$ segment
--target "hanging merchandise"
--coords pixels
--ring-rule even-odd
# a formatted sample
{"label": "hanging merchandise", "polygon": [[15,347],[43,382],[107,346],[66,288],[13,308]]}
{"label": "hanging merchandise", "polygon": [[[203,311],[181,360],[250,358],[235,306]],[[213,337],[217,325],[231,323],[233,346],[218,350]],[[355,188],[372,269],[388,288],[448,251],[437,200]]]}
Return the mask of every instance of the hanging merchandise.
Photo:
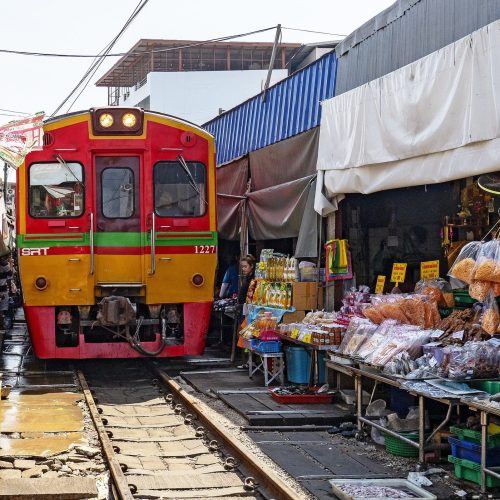
{"label": "hanging merchandise", "polygon": [[326,253],[326,281],[352,279],[353,275],[352,266],[351,253],[348,248],[348,242],[344,239],[340,240],[337,239],[328,241],[325,245]]}

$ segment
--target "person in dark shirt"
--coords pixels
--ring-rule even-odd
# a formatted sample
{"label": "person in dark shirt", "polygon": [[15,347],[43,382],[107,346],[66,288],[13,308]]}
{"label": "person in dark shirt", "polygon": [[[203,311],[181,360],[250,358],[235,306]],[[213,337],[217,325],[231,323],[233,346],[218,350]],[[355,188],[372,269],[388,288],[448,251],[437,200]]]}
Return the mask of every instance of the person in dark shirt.
{"label": "person in dark shirt", "polygon": [[[237,304],[237,311],[240,316],[240,324],[243,316],[247,314],[244,307],[247,299],[247,296],[250,285],[255,273],[255,267],[256,259],[251,255],[247,255],[240,260],[240,268],[241,272],[240,277],[240,286],[238,291]],[[246,362],[237,368],[248,369],[248,363]]]}
{"label": "person in dark shirt", "polygon": [[232,297],[238,293],[239,283],[239,271],[237,261],[228,266],[226,270],[223,278],[221,287],[219,295],[219,298],[223,298]]}
{"label": "person in dark shirt", "polygon": [[251,255],[247,255],[240,260],[240,286],[238,292],[237,304],[243,306],[246,302],[247,295],[248,291],[251,281],[254,277],[255,271],[255,265],[256,259]]}
{"label": "person in dark shirt", "polygon": [[5,329],[5,316],[8,310],[9,306],[9,291],[11,283],[12,277],[12,273],[11,260],[10,254],[0,257],[0,329]]}

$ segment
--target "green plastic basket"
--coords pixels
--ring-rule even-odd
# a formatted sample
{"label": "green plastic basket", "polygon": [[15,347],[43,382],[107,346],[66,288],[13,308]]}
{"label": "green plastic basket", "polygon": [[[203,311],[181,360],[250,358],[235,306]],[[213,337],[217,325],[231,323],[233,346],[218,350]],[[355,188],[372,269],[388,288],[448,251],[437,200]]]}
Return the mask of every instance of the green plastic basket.
{"label": "green plastic basket", "polygon": [[468,290],[456,289],[453,292],[455,303],[455,308],[467,308],[472,306],[477,300],[472,298],[469,294]]}
{"label": "green plastic basket", "polygon": [[500,392],[500,380],[478,380],[469,383],[472,387],[477,389],[482,390],[490,394],[496,394]]}
{"label": "green plastic basket", "polygon": [[[391,454],[396,456],[409,457],[418,457],[418,449],[396,437],[386,433],[384,433],[385,441],[385,448],[387,452]],[[418,432],[401,432],[400,434],[405,437],[413,441],[418,442],[419,438]]]}
{"label": "green plastic basket", "polygon": [[[481,464],[464,459],[456,458],[458,457],[448,456],[448,461],[454,465],[455,474],[457,478],[473,482],[477,484],[481,484]],[[499,479],[487,474],[486,477],[486,486],[491,488],[500,486],[500,479]],[[491,469],[498,473],[498,467],[496,467]]]}
{"label": "green plastic basket", "polygon": [[[463,427],[454,426],[450,426],[450,432],[456,435],[459,439],[464,440],[475,442],[480,444],[482,441],[482,436],[481,431],[474,430]],[[487,434],[487,447],[490,448],[496,447],[500,447],[500,433],[495,434]]]}

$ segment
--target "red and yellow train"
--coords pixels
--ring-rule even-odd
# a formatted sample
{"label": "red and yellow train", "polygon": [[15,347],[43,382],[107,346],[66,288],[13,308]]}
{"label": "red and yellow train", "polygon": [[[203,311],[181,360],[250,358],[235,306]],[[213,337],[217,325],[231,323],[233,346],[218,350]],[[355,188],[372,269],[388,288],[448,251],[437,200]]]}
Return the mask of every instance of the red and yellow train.
{"label": "red and yellow train", "polygon": [[215,146],[211,135],[194,125],[169,116],[136,108],[109,107],[93,109],[49,119],[44,124],[43,150],[29,153],[17,173],[17,244],[25,314],[35,354],[41,358],[120,358],[152,355],[163,356],[197,355],[203,353],[212,303],[217,248],[215,166]]}

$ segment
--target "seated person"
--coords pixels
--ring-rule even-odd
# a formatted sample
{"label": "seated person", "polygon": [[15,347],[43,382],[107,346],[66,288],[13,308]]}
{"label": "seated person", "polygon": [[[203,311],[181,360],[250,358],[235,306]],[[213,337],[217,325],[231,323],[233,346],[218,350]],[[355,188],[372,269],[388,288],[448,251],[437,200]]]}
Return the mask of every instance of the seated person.
{"label": "seated person", "polygon": [[171,217],[180,216],[184,215],[184,214],[179,206],[179,203],[174,201],[173,195],[167,190],[163,190],[157,198],[156,203],[156,210],[159,215],[165,217]]}

